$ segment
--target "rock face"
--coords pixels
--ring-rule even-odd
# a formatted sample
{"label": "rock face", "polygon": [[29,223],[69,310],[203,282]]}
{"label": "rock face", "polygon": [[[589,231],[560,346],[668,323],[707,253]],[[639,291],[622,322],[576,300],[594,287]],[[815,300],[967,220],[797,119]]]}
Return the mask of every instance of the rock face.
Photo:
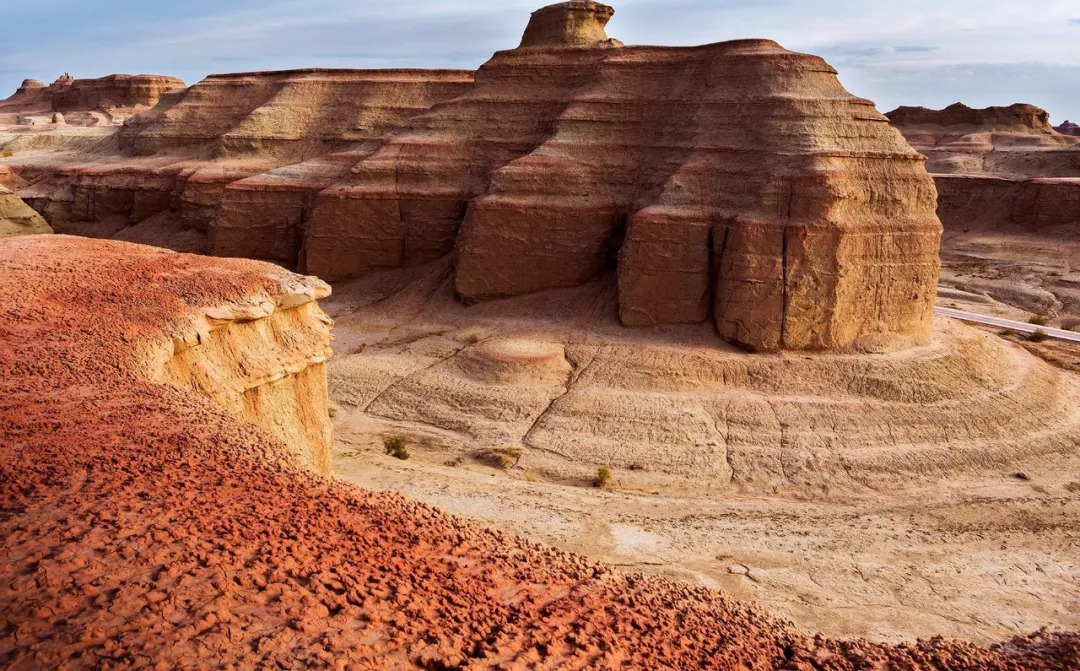
{"label": "rock face", "polygon": [[615,45],[619,43],[606,35],[605,27],[615,11],[612,7],[588,0],[569,0],[571,1],[547,6],[533,12],[520,44],[519,48],[536,47],[591,47],[603,45]]}
{"label": "rock face", "polygon": [[[195,252],[207,252],[207,233],[226,185],[279,166],[362,145],[464,88],[473,80],[470,71],[386,70],[304,70],[296,71],[212,76],[189,89],[167,92],[156,107],[129,120],[112,138],[73,155],[33,155],[9,159],[13,169],[26,179],[20,193],[62,233],[121,238]],[[270,259],[295,266],[297,241],[283,256],[274,251],[296,236],[287,226],[288,214],[271,194],[244,194],[252,209],[229,213],[212,243],[217,253]]]}
{"label": "rock face", "polygon": [[[119,122],[131,115],[156,105],[161,96],[168,91],[185,88],[185,83],[178,78],[158,75],[136,75],[116,74],[94,79],[77,79],[65,74],[47,87],[35,80],[25,80],[18,90],[9,98],[0,102],[0,116],[19,113],[24,115],[80,112],[78,113],[104,112],[110,121]],[[81,120],[85,122],[86,118],[98,121],[100,117],[87,117]]]}
{"label": "rock face", "polygon": [[[325,362],[330,356],[330,321],[315,302],[329,294],[329,286],[315,278],[299,276],[268,264],[244,260],[217,260],[120,242],[61,236],[18,237],[0,242],[0,285],[5,293],[21,292],[17,309],[8,310],[0,334],[3,344],[0,367],[7,382],[31,373],[54,394],[73,394],[87,380],[97,380],[94,391],[111,396],[111,404],[139,389],[150,398],[167,398],[171,389],[263,430],[290,445],[298,461],[323,472],[329,472],[331,436],[327,405]],[[49,397],[32,385],[10,392],[9,403],[31,402]]]}
{"label": "rock face", "polygon": [[53,232],[47,222],[17,196],[0,183],[0,238],[22,235],[44,234]]}
{"label": "rock face", "polygon": [[920,108],[901,107],[887,115],[913,146],[928,156],[927,167],[934,175],[939,195],[938,213],[947,230],[968,230],[974,227],[1001,228],[1070,236],[1080,229],[1080,138],[1062,134],[1050,126],[1048,113],[1027,103],[975,110],[958,103],[939,111]]}
{"label": "rock face", "polygon": [[1062,134],[1074,136],[1080,136],[1080,124],[1067,120],[1055,128],[1056,131]]}
{"label": "rock face", "polygon": [[452,253],[456,260],[456,291],[464,301],[478,301],[580,284],[608,268],[618,270],[620,316],[627,326],[712,321],[724,338],[754,350],[900,347],[928,338],[941,227],[934,213],[935,193],[921,158],[867,101],[848,94],[823,59],[786,50],[768,40],[745,40],[688,48],[624,47],[603,32],[612,8],[579,0],[540,9],[532,15],[519,48],[496,53],[476,74],[444,71],[306,71],[213,76],[128,122],[115,136],[115,159],[96,156],[85,165],[48,165],[49,158],[18,159],[11,167],[29,183],[19,193],[61,232],[123,237],[197,251],[268,259],[338,281],[384,268],[422,264]]}
{"label": "rock face", "polygon": [[852,97],[839,85],[834,70],[818,58],[789,52],[766,40],[738,41],[692,48],[631,47],[586,49],[560,46],[561,35],[584,23],[588,41],[607,46],[597,31],[609,14],[594,3],[566,3],[535,13],[522,48],[498,53],[478,71],[474,88],[389,136],[382,146],[352,167],[345,179],[319,192],[306,222],[305,269],[330,279],[354,277],[379,268],[418,264],[454,251],[458,294],[468,302],[580,284],[613,262],[618,265],[620,315],[630,325],[704,321],[711,316],[724,337],[753,349],[826,349],[853,346],[870,337],[926,338],[937,273],[938,222],[934,214],[934,189],[920,159],[868,101]]}
{"label": "rock face", "polygon": [[1049,122],[1049,115],[1045,110],[1029,104],[1017,103],[1006,107],[998,106],[976,109],[958,102],[940,110],[934,110],[923,107],[912,107],[902,106],[886,114],[892,123],[900,127],[910,128],[922,126],[953,129],[958,128],[981,132],[994,131],[1035,132],[1050,133],[1052,129]]}
{"label": "rock face", "polygon": [[[854,671],[875,666],[916,671],[1066,671],[1080,663],[1080,641],[1075,634],[1043,632],[986,648],[937,638],[902,647],[808,636],[711,591],[612,571],[582,558],[474,526],[394,494],[366,492],[310,470],[311,457],[281,441],[279,427],[260,423],[259,402],[245,418],[208,392],[253,373],[239,369],[323,356],[329,333],[313,301],[326,292],[323,284],[258,262],[188,256],[119,242],[44,236],[0,242],[0,502],[0,549],[0,663],[13,668],[103,667],[118,659],[180,668],[216,665],[241,667],[498,668],[513,666],[577,669],[626,668]],[[198,366],[175,362],[177,355],[210,348]],[[214,333],[238,327],[230,343],[216,351]],[[262,350],[256,358],[233,349],[239,343]]]}

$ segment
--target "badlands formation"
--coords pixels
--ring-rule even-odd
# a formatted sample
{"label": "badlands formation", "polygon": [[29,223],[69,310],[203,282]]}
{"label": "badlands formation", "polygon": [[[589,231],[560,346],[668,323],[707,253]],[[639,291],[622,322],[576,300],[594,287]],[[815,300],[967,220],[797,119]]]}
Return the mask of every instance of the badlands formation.
{"label": "badlands formation", "polygon": [[1080,196],[1080,138],[1052,129],[1046,111],[1025,103],[975,110],[958,103],[939,111],[902,107],[887,114],[914,147],[929,157],[927,168],[934,176],[938,193],[938,213],[944,226],[942,296],[967,309],[1026,321],[1031,314],[1045,316],[1055,324],[1071,325],[1080,323]]}
{"label": "badlands formation", "polygon": [[[611,7],[578,0],[535,11],[517,48],[499,52],[477,70],[316,70],[218,75],[173,92],[119,126],[19,125],[0,127],[0,182],[46,219],[59,235],[11,237],[0,243],[0,418],[3,545],[13,560],[0,568],[0,662],[17,665],[186,663],[408,666],[428,668],[1073,669],[1080,663],[1076,635],[1043,632],[987,647],[936,640],[897,647],[859,641],[945,634],[991,642],[1041,628],[1080,630],[1080,569],[1074,541],[1080,526],[1080,381],[1002,339],[932,315],[940,266],[936,187],[923,158],[870,102],[847,93],[825,61],[756,39],[685,48],[628,46],[605,35]],[[931,172],[996,171],[1057,165],[1075,151],[1035,107],[991,111],[907,112],[892,120],[929,159]],[[706,591],[610,569],[329,477],[328,472],[373,489],[392,489],[530,539],[732,592],[834,638],[813,637]],[[407,462],[383,456],[382,440],[398,433],[411,449]],[[964,200],[942,197],[947,243]],[[122,240],[278,263],[176,254]],[[336,282],[333,298],[323,282],[281,269],[286,265]],[[612,490],[586,487],[603,467]],[[336,353],[329,361],[329,320],[335,319]],[[968,286],[954,295],[993,300]]]}
{"label": "badlands formation", "polygon": [[327,419],[323,368],[330,329],[315,301],[327,294],[325,284],[261,262],[196,257],[127,243],[51,235],[0,240],[0,483],[0,536],[5,558],[0,567],[0,663],[6,668],[449,668],[849,670],[875,668],[956,670],[1067,670],[1080,661],[1077,636],[1041,633],[986,648],[939,639],[901,647],[812,637],[710,591],[612,571],[588,560],[480,528],[394,494],[368,492],[320,474]]}

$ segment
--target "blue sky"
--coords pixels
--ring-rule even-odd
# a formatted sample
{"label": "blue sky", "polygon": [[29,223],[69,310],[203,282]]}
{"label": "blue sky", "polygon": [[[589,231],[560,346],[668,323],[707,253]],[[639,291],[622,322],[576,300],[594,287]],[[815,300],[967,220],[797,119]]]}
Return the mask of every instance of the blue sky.
{"label": "blue sky", "polygon": [[[530,12],[544,0],[403,0],[396,2],[361,0],[51,0],[47,2],[0,0],[4,27],[0,50],[0,97],[13,91],[25,76],[50,82],[65,70],[79,77],[94,77],[116,72],[172,74],[193,83],[209,73],[302,67],[477,67],[495,50],[515,46]],[[1055,124],[1069,117],[1080,122],[1080,3],[1075,0],[1041,0],[1036,9],[1014,0],[907,0],[903,3],[877,3],[853,0],[621,0],[607,32],[629,44],[687,45],[750,37],[773,38],[788,48],[822,55],[840,71],[841,80],[853,93],[875,100],[883,112],[901,104],[940,107],[960,100],[974,106],[1029,102],[1049,109]]]}

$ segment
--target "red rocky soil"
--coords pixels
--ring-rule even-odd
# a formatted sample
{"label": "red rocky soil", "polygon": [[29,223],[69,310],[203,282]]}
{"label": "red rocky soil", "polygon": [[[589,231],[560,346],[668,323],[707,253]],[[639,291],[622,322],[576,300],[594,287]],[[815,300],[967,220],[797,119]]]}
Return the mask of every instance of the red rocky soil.
{"label": "red rocky soil", "polygon": [[792,628],[707,590],[676,586],[663,580],[616,574],[586,560],[474,526],[396,495],[371,493],[304,469],[302,460],[283,443],[194,394],[153,382],[155,355],[192,314],[214,307],[264,301],[305,280],[267,264],[172,254],[137,245],[54,236],[27,236],[0,241],[0,531],[5,559],[0,565],[0,666],[7,668],[252,667],[419,668],[1020,669],[1073,669],[1080,665],[1080,636],[1042,633],[989,648],[941,640],[897,647],[806,638]]}

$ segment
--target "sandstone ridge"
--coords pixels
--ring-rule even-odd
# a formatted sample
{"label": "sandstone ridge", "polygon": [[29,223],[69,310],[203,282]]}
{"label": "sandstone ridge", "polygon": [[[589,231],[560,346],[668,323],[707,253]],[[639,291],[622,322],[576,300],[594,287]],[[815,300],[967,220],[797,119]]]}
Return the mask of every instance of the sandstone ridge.
{"label": "sandstone ridge", "polygon": [[94,79],[77,79],[65,74],[48,86],[28,78],[11,97],[0,102],[0,124],[7,117],[16,117],[18,122],[30,125],[53,122],[52,114],[63,114],[63,122],[89,125],[121,123],[127,117],[154,106],[164,93],[184,88],[186,84],[178,78],[158,75],[137,75],[116,74]]}
{"label": "sandstone ridge", "polygon": [[338,281],[380,269],[421,264],[452,253],[456,259],[456,290],[464,301],[478,301],[582,283],[609,266],[618,268],[620,316],[626,325],[713,322],[724,338],[755,350],[896,348],[927,341],[938,264],[934,189],[921,160],[869,102],[847,93],[823,59],[786,50],[768,40],[745,40],[685,48],[615,46],[603,29],[613,10],[597,3],[576,0],[535,11],[519,48],[499,52],[475,74],[439,71],[246,73],[212,76],[131,120],[83,166],[41,155],[9,161],[27,184],[18,192],[59,231],[150,242],[192,251],[267,259]]}
{"label": "sandstone ridge", "polygon": [[[316,474],[302,443],[282,441],[306,418],[291,417],[276,426],[257,401],[239,415],[195,378],[232,382],[248,364],[307,357],[309,370],[318,370],[329,331],[314,302],[327,291],[323,284],[258,262],[187,256],[124,243],[57,236],[31,236],[0,241],[0,437],[1,544],[7,561],[0,563],[0,663],[9,666],[203,665],[211,654],[215,664],[242,666],[488,668],[635,668],[853,671],[874,665],[916,671],[1065,671],[1080,662],[1080,642],[1074,634],[1039,633],[987,648],[939,639],[898,647],[809,636],[708,590],[681,587],[659,579],[616,573],[587,560],[474,526],[392,494],[367,492]],[[259,326],[235,333],[230,344],[179,370],[190,385],[163,373],[177,355],[214,346],[214,333],[245,324]],[[302,403],[325,412],[317,387]],[[235,358],[240,343],[256,349],[259,356]],[[251,388],[271,395],[271,378]]]}
{"label": "sandstone ridge", "polygon": [[974,110],[958,103],[939,111],[901,107],[887,115],[913,146],[928,156],[927,168],[934,174],[939,196],[938,213],[947,230],[960,231],[976,226],[988,230],[1017,230],[1064,236],[1074,235],[1080,228],[1080,138],[1062,134],[1050,126],[1048,113],[1028,103]]}

